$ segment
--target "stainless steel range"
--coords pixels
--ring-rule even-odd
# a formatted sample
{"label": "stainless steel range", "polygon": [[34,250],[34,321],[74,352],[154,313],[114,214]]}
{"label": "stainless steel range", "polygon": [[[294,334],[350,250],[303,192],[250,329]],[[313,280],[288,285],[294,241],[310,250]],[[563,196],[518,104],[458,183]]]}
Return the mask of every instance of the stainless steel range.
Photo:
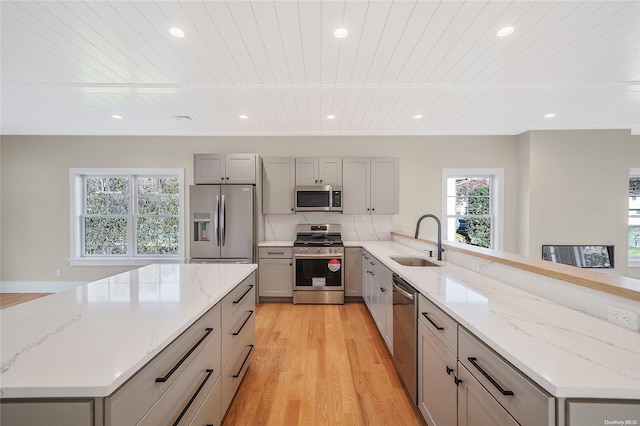
{"label": "stainless steel range", "polygon": [[344,304],[344,245],[341,238],[341,230],[340,225],[328,224],[308,225],[308,224],[296,226],[297,238],[293,246],[294,268],[294,277],[293,300],[295,304],[301,303],[306,304]]}

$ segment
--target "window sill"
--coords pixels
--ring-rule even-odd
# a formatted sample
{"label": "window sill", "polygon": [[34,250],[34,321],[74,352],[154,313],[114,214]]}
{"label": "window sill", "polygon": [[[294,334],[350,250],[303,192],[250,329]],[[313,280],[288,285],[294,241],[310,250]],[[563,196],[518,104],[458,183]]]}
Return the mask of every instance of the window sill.
{"label": "window sill", "polygon": [[185,258],[179,258],[154,257],[156,258],[115,258],[111,259],[97,258],[71,258],[69,261],[71,266],[142,266],[151,264],[166,263],[185,263]]}

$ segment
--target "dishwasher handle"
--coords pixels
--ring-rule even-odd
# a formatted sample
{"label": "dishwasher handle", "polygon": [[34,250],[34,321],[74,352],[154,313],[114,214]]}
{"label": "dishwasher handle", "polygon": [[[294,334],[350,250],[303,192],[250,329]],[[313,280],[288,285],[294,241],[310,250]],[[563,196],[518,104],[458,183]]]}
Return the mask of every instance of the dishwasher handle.
{"label": "dishwasher handle", "polygon": [[412,301],[415,299],[414,294],[413,294],[409,292],[404,288],[404,282],[401,278],[394,274],[392,278],[393,282],[393,289],[398,292],[403,296]]}

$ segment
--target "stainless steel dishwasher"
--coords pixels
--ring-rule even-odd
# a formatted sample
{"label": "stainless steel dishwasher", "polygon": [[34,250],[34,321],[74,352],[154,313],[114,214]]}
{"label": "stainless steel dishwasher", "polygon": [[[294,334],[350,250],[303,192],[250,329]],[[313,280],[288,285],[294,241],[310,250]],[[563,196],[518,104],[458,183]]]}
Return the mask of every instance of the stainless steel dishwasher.
{"label": "stainless steel dishwasher", "polygon": [[396,274],[393,274],[393,362],[400,378],[413,403],[417,405],[417,301],[418,303],[417,291],[409,284]]}

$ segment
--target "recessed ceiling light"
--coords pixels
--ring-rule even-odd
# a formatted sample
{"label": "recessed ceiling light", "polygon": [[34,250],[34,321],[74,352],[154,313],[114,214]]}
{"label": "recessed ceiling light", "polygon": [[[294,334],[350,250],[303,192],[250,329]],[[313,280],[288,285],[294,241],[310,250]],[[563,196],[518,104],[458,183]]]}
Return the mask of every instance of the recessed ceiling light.
{"label": "recessed ceiling light", "polygon": [[120,115],[118,115],[114,114],[113,116],[112,114],[112,118],[116,119],[120,119],[124,118]]}
{"label": "recessed ceiling light", "polygon": [[240,117],[238,118],[243,119],[248,119],[248,116],[244,114],[238,116]]}
{"label": "recessed ceiling light", "polygon": [[551,118],[556,116],[556,114],[554,113],[549,113],[545,115],[544,114],[544,118]]}
{"label": "recessed ceiling light", "polygon": [[327,115],[326,118],[330,120],[331,120],[335,119],[335,115],[329,114],[331,115]]}
{"label": "recessed ceiling light", "polygon": [[417,119],[422,119],[423,117],[423,115],[419,114],[417,114],[412,118]]}
{"label": "recessed ceiling light", "polygon": [[512,27],[508,26],[501,29],[497,32],[497,36],[502,37],[504,37],[510,35],[512,32],[513,34],[514,28]]}
{"label": "recessed ceiling light", "polygon": [[184,31],[179,28],[175,27],[169,29],[169,32],[172,36],[180,38],[184,37],[185,34]]}
{"label": "recessed ceiling light", "polygon": [[345,38],[348,34],[348,30],[344,28],[339,28],[334,31],[334,36],[337,38]]}

